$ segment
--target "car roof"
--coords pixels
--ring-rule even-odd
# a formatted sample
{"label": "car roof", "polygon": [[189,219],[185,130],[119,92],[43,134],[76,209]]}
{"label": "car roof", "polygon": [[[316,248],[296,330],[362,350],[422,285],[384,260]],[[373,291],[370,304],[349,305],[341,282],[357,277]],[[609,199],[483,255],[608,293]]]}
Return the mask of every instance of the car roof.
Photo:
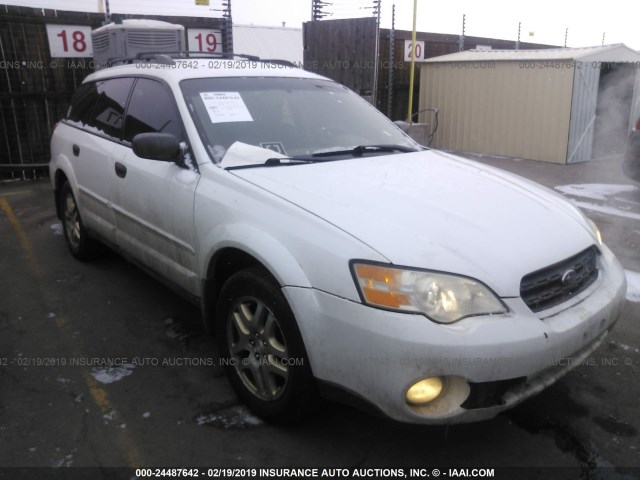
{"label": "car roof", "polygon": [[155,77],[176,85],[181,81],[187,79],[225,77],[285,77],[292,78],[327,79],[321,76],[279,61],[258,60],[239,58],[182,58],[174,60],[173,64],[167,64],[151,61],[139,60],[101,69],[89,75],[83,83],[109,78],[125,76],[136,76]]}

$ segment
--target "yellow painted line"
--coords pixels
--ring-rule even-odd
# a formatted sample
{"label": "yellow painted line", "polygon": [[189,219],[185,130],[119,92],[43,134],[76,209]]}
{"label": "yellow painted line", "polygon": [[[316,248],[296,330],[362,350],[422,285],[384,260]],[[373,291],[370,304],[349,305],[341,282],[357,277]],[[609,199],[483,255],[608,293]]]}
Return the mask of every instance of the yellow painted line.
{"label": "yellow painted line", "polygon": [[94,401],[105,415],[111,412],[111,419],[118,429],[118,442],[121,446],[129,467],[134,468],[140,468],[142,465],[141,457],[138,449],[131,437],[126,434],[126,430],[117,426],[125,423],[119,414],[112,406],[108,398],[107,392],[101,388],[93,377],[89,375],[85,379],[91,395]]}
{"label": "yellow painted line", "polygon": [[16,191],[7,192],[3,193],[4,198],[5,197],[14,196],[21,196],[28,195],[34,192],[32,191],[34,190],[20,190]]}
{"label": "yellow painted line", "polygon": [[[111,421],[113,421],[117,430],[117,435],[118,443],[122,450],[127,462],[128,466],[132,468],[138,468],[142,466],[141,456],[135,443],[127,433],[125,429],[120,427],[125,421],[113,407],[108,398],[107,391],[100,387],[94,378],[89,374],[84,376],[85,382],[92,398],[94,402],[99,408],[102,414],[110,414]],[[43,272],[36,260],[29,239],[20,222],[14,213],[6,197],[0,196],[0,210],[2,210],[19,238],[20,244],[25,253],[29,266],[39,283],[43,277]],[[56,326],[61,329],[65,328],[68,324],[63,317],[56,317]],[[74,355],[79,357],[83,356],[78,352],[74,352]]]}
{"label": "yellow painted line", "polygon": [[87,377],[86,382],[94,402],[100,408],[103,413],[108,413],[111,409],[111,405],[108,399],[107,394],[105,390],[99,387],[97,383],[93,377]]}
{"label": "yellow painted line", "polygon": [[0,197],[0,208],[7,218],[17,234],[20,244],[26,256],[27,262],[35,276],[40,281],[43,277],[43,272],[42,270],[36,261],[34,256],[30,241],[18,219],[14,213],[8,201],[5,197]]}

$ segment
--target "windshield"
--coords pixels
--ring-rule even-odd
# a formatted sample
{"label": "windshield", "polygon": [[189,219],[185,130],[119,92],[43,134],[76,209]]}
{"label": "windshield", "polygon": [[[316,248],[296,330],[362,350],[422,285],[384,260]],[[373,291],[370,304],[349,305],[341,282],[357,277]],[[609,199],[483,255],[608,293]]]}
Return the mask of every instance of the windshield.
{"label": "windshield", "polygon": [[[268,150],[287,157],[308,158],[315,154],[334,151],[343,153],[347,150],[370,145],[396,145],[407,150],[419,150],[419,146],[366,101],[345,87],[330,80],[300,78],[212,78],[185,80],[181,84],[182,91],[200,135],[213,161],[217,163],[222,161],[228,149],[237,142]],[[389,153],[392,149],[371,149],[372,154]]]}

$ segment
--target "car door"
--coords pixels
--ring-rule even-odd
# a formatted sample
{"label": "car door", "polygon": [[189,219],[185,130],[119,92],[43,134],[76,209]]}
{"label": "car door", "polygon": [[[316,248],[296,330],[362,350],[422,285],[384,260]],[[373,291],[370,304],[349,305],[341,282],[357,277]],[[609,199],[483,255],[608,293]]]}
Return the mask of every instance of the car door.
{"label": "car door", "polygon": [[124,154],[125,148],[122,144],[121,137],[124,120],[125,107],[134,79],[130,78],[115,78],[84,84],[78,91],[74,98],[65,123],[71,127],[67,139],[70,150],[67,154],[73,165],[73,172],[76,178],[78,190],[78,201],[85,226],[112,243],[115,238],[115,217],[111,205],[111,188],[109,172],[114,161],[114,157]]}
{"label": "car door", "polygon": [[[193,210],[195,190],[200,174],[193,168],[189,168],[169,162],[138,158],[129,147],[125,155],[115,162],[111,174],[115,179],[112,185],[113,208],[115,212],[117,242],[124,250],[161,275],[193,294],[198,294],[199,284],[195,270]],[[187,143],[181,119],[171,90],[161,82],[146,78],[138,78],[135,84],[127,108],[123,138],[129,144],[137,134],[158,132],[174,134],[180,141]]]}

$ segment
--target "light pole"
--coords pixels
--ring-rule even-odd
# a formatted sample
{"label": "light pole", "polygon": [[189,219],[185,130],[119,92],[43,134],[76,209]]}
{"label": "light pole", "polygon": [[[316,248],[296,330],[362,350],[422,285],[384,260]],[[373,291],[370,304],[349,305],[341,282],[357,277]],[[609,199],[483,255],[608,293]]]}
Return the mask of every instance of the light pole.
{"label": "light pole", "polygon": [[413,95],[414,79],[415,57],[416,35],[416,27],[417,5],[417,0],[414,0],[413,15],[412,43],[411,48],[411,64],[410,68],[409,89],[409,94],[408,115],[407,122],[410,123],[412,122],[412,109]]}

